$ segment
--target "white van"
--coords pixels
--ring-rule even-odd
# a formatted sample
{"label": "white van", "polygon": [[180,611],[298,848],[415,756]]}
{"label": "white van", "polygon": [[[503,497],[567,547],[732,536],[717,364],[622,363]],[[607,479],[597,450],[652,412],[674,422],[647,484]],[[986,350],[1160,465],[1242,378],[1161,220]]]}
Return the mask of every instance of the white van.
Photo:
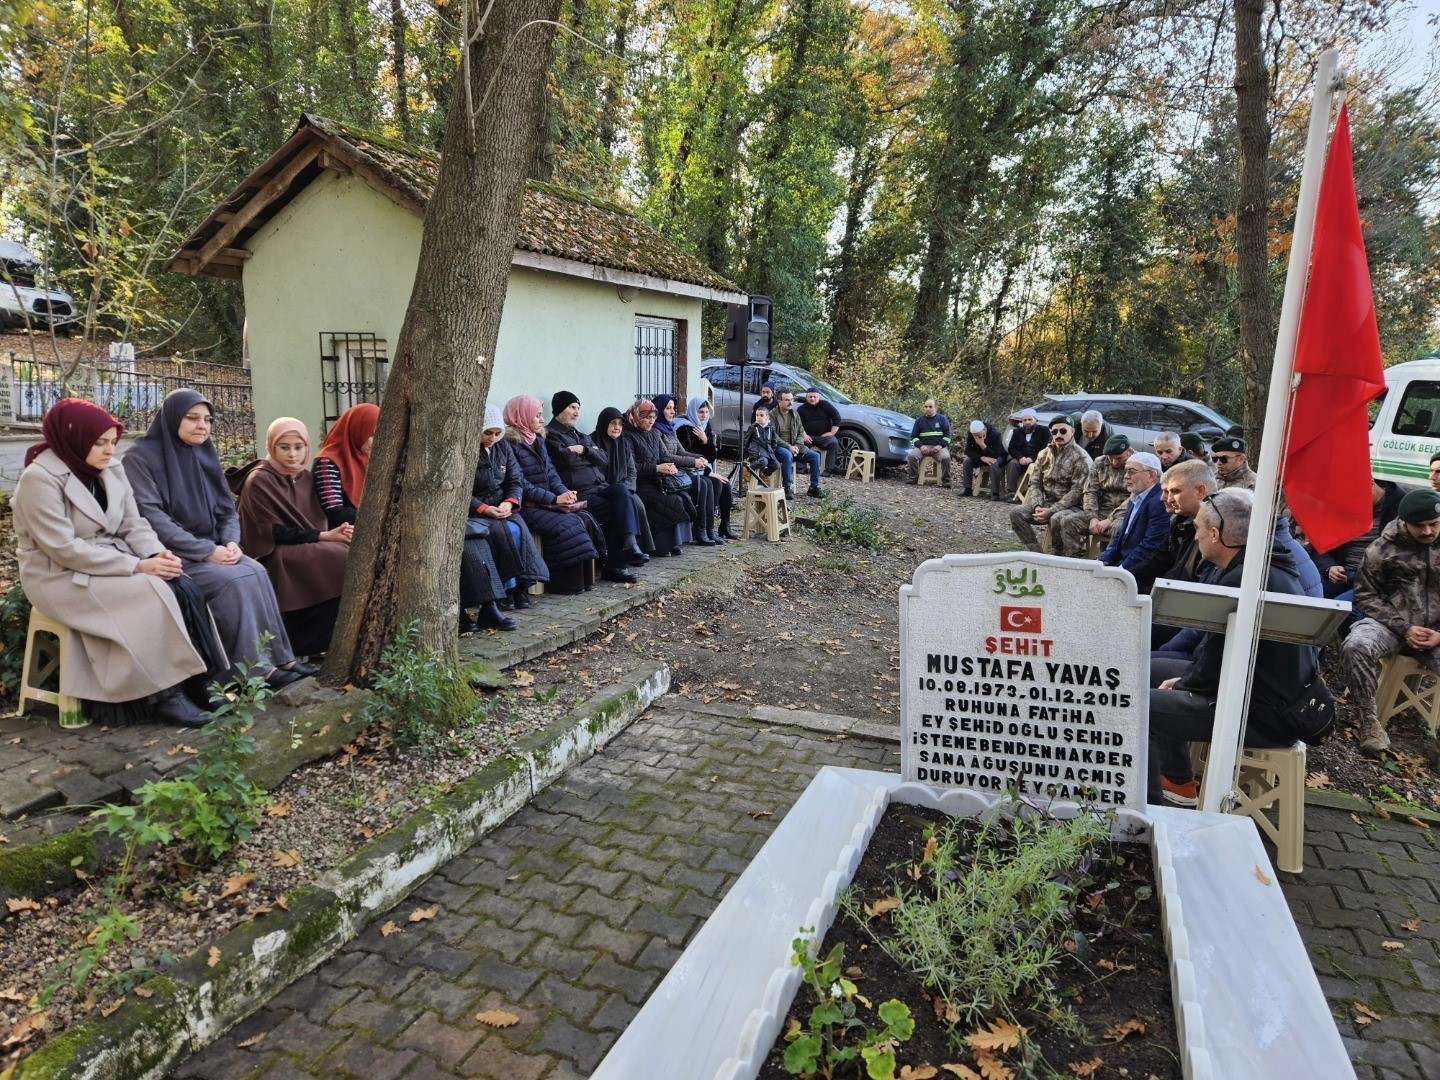
{"label": "white van", "polygon": [[80,317],[73,297],[63,291],[46,288],[40,262],[26,247],[12,241],[0,240],[0,330],[10,326],[37,328],[66,326]]}
{"label": "white van", "polygon": [[1391,480],[1407,488],[1428,487],[1431,456],[1440,451],[1440,357],[1432,355],[1391,367],[1385,370],[1386,392],[1371,405],[1370,450],[1373,474],[1377,479]]}

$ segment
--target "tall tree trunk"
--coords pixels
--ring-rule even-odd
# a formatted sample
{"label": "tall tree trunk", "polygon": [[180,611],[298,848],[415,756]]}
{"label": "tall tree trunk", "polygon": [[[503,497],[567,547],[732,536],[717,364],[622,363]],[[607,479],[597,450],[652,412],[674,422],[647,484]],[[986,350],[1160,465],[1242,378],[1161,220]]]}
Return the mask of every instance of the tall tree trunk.
{"label": "tall tree trunk", "polygon": [[561,0],[510,0],[492,7],[482,36],[470,48],[469,87],[480,115],[471,123],[464,74],[456,80],[446,122],[439,176],[426,209],[418,269],[386,390],[345,583],[344,598],[322,677],[332,685],[364,677],[402,626],[418,623],[418,644],[437,651],[452,667],[457,659],[458,577],[462,534],[510,268],[518,231],[525,176],[532,157],[546,77],[553,55],[553,26],[535,20],[557,20]]}
{"label": "tall tree trunk", "polygon": [[1235,0],[1235,29],[1237,124],[1240,155],[1237,194],[1238,345],[1245,390],[1244,424],[1255,456],[1264,415],[1275,342],[1273,307],[1269,278],[1268,159],[1271,135],[1267,117],[1269,94],[1269,72],[1262,46],[1263,0]]}
{"label": "tall tree trunk", "polygon": [[836,270],[831,301],[831,333],[826,356],[831,370],[848,358],[861,336],[869,290],[862,281],[859,265],[859,253],[865,205],[873,188],[878,171],[877,150],[867,144],[855,149],[846,204],[846,219],[835,262]]}
{"label": "tall tree trunk", "polygon": [[407,44],[408,22],[403,5],[403,0],[391,0],[392,64],[395,86],[396,115],[403,139],[407,142],[413,142],[413,136],[408,98],[407,59]]}

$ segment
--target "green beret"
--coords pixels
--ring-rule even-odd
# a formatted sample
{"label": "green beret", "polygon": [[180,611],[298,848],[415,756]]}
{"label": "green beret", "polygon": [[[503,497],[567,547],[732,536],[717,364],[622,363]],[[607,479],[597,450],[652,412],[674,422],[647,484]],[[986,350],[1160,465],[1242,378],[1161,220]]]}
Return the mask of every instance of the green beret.
{"label": "green beret", "polygon": [[1181,446],[1186,450],[1194,454],[1199,455],[1204,452],[1204,445],[1202,437],[1196,432],[1187,431],[1180,434],[1179,439]]}
{"label": "green beret", "polygon": [[1117,434],[1111,436],[1104,445],[1103,449],[1103,453],[1108,456],[1118,455],[1123,453],[1131,447],[1128,437],[1123,434]]}
{"label": "green beret", "polygon": [[1069,416],[1062,414],[1054,416],[1049,422],[1047,426],[1052,428],[1058,425],[1074,426]]}
{"label": "green beret", "polygon": [[1211,448],[1214,453],[1230,453],[1247,454],[1249,449],[1244,439],[1232,437],[1226,437],[1215,441]]}
{"label": "green beret", "polygon": [[1399,503],[1398,516],[1402,521],[1412,524],[1418,524],[1440,518],[1440,494],[1433,490],[1419,489],[1408,492]]}

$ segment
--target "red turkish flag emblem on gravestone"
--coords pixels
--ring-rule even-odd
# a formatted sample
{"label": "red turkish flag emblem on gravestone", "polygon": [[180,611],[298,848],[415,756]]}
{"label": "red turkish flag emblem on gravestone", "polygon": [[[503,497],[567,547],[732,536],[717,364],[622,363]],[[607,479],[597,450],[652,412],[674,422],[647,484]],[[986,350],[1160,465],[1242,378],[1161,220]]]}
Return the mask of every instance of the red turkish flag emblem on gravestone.
{"label": "red turkish flag emblem on gravestone", "polygon": [[1000,611],[1000,622],[1003,633],[1011,634],[1015,633],[1038,634],[1042,632],[1042,609],[1035,607],[1015,607],[1001,606]]}

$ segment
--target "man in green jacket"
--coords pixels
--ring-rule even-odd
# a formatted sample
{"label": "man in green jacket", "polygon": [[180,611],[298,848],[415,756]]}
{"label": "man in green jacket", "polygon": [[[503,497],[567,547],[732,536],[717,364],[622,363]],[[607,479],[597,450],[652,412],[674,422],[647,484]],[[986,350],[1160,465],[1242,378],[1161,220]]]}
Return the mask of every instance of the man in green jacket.
{"label": "man in green jacket", "polygon": [[804,459],[808,464],[810,476],[809,496],[817,498],[822,497],[820,478],[822,465],[819,452],[806,445],[804,426],[794,406],[794,394],[788,390],[781,393],[778,400],[778,408],[771,418],[776,432],[785,498],[795,499],[794,482],[794,467],[797,459]]}

